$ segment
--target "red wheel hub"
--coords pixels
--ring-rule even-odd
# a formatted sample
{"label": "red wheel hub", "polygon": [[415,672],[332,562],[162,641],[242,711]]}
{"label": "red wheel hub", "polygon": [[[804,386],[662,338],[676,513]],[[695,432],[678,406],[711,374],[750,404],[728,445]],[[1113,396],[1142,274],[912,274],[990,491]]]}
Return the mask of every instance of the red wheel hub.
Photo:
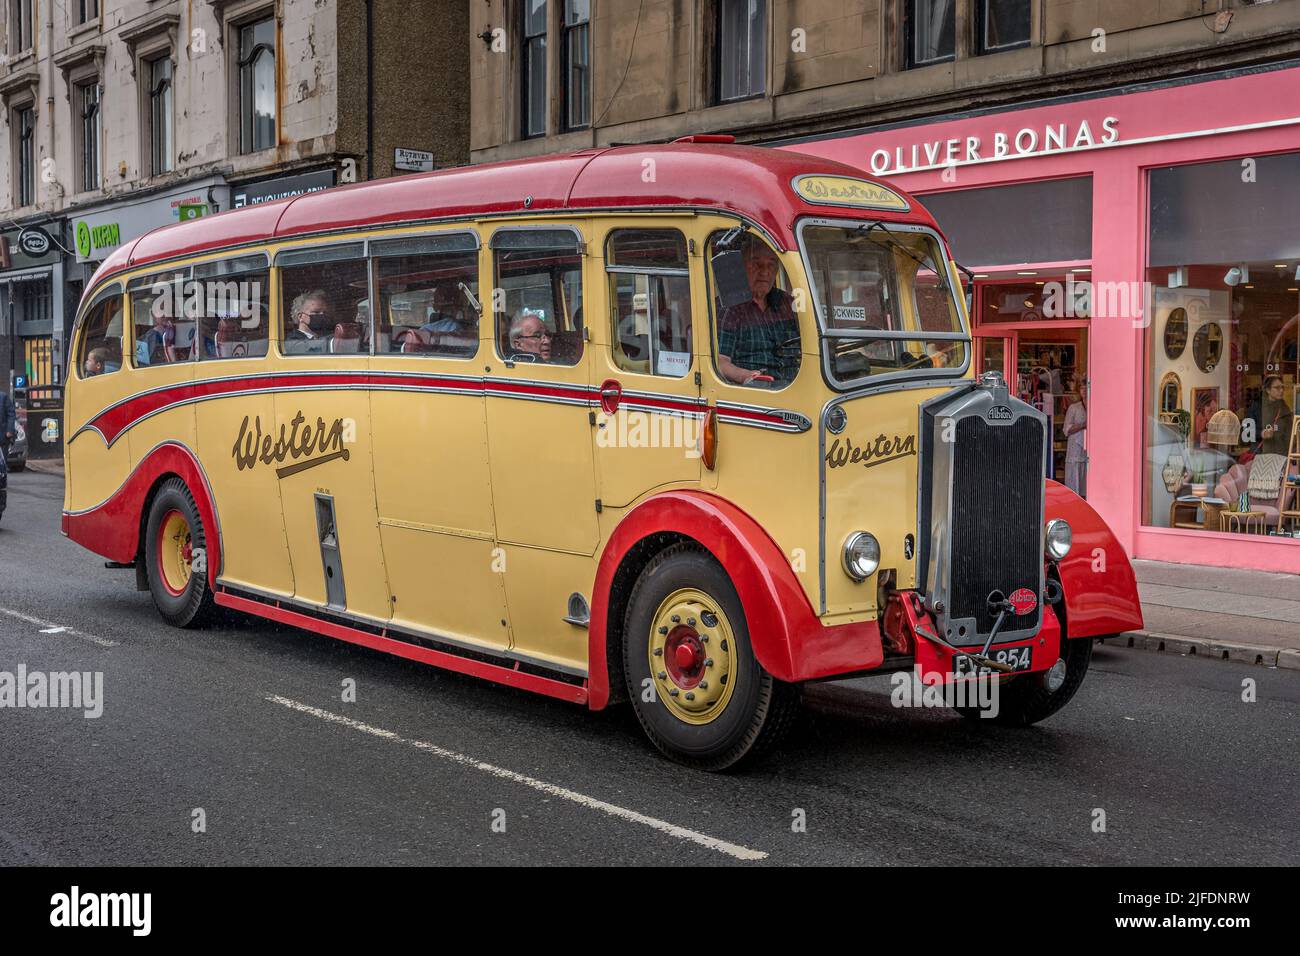
{"label": "red wheel hub", "polygon": [[705,671],[706,651],[695,628],[684,625],[674,628],[665,641],[664,655],[669,675],[675,684],[684,689],[692,689],[700,683]]}

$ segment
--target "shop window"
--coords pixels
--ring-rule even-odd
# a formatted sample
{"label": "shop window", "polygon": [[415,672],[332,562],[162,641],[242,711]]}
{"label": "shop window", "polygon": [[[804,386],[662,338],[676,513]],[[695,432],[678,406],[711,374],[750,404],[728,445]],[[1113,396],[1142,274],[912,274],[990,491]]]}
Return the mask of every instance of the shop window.
{"label": "shop window", "polygon": [[707,252],[713,301],[715,370],[728,383],[758,388],[781,388],[793,381],[799,371],[803,351],[788,278],[774,250],[756,234],[740,232],[738,227],[711,235]]}
{"label": "shop window", "polygon": [[198,265],[193,270],[194,288],[203,298],[196,302],[199,360],[261,357],[267,355],[269,339],[269,274],[265,255],[254,255]]}
{"label": "shop window", "polygon": [[905,67],[910,68],[950,61],[955,58],[955,0],[904,0]]}
{"label": "shop window", "polygon": [[762,95],[765,89],[766,49],[766,0],[717,0],[717,18],[715,40],[715,51],[717,98],[718,102],[728,102]]}
{"label": "shop window", "polygon": [[499,309],[496,313],[496,333],[499,351],[503,358],[513,363],[574,365],[583,354],[583,307],[581,277],[582,257],[578,236],[572,231],[560,229],[503,229],[494,234],[492,241]]}
{"label": "shop window", "polygon": [[564,85],[565,129],[572,130],[584,128],[590,124],[591,75],[590,70],[590,0],[565,0],[562,45]]}
{"label": "shop window", "polygon": [[77,374],[83,379],[112,373],[121,369],[123,358],[123,307],[121,286],[113,288],[96,299],[87,311],[84,319],[76,357]]}
{"label": "shop window", "polygon": [[469,359],[477,353],[479,341],[478,244],[475,236],[466,232],[389,240],[372,243],[371,251],[376,260],[376,288],[379,305],[376,338],[376,354],[427,355]]}
{"label": "shop window", "polygon": [[671,229],[625,229],[612,232],[607,243],[606,259],[609,276],[612,326],[611,349],[614,363],[623,370],[679,378],[687,374],[692,367],[690,278],[685,239],[679,231]]}
{"label": "shop window", "polygon": [[275,18],[271,16],[237,27],[237,92],[240,153],[247,153],[270,148],[276,145],[277,97],[276,70],[276,33]]}
{"label": "shop window", "polygon": [[979,53],[994,53],[1028,46],[1030,41],[1031,11],[1030,0],[976,0],[976,13],[977,49]]}
{"label": "shop window", "polygon": [[1297,508],[1295,488],[1300,488],[1300,433],[1294,415],[1300,395],[1297,354],[1300,338],[1300,244],[1293,227],[1300,210],[1300,153],[1249,159],[1252,175],[1243,175],[1243,161],[1234,160],[1152,170],[1150,175],[1149,318],[1147,346],[1145,520],[1153,526],[1242,534],[1293,535],[1298,522],[1284,512]]}
{"label": "shop window", "polygon": [[546,135],[547,75],[547,33],[548,5],[547,0],[523,0],[522,7],[521,50],[520,66],[521,70],[520,91],[522,135],[526,138]]}
{"label": "shop window", "polygon": [[1092,181],[1091,176],[994,187],[949,191],[917,197],[932,214],[948,238],[955,260],[969,266],[993,266],[1019,263],[1085,261],[1092,258]]}
{"label": "shop window", "polygon": [[369,352],[370,322],[368,303],[368,270],[362,243],[348,243],[336,245],[294,250],[280,253],[275,260],[280,272],[282,322],[283,328],[282,351],[287,356],[318,355],[353,355]]}

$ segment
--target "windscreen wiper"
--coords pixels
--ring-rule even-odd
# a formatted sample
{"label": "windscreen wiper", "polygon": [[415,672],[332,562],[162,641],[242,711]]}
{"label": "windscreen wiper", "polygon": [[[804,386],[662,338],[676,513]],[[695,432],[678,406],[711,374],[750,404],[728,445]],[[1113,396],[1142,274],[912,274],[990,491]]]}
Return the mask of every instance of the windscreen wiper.
{"label": "windscreen wiper", "polygon": [[[893,234],[882,221],[877,220],[857,227],[855,232],[872,242],[886,247],[901,252],[922,267],[932,270],[935,274],[944,290],[948,290],[947,279],[943,271],[938,268],[928,259],[917,254],[896,239]],[[886,234],[883,239],[877,239],[869,234],[875,229],[879,229]]]}

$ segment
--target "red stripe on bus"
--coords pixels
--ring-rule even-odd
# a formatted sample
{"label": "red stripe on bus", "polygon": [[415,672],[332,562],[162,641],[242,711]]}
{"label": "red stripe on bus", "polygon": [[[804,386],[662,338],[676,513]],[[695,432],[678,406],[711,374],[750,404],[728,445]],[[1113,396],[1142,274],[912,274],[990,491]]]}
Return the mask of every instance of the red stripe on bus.
{"label": "red stripe on bus", "polygon": [[543,694],[577,704],[586,704],[588,697],[587,687],[567,683],[503,666],[470,659],[356,629],[271,604],[246,598],[218,590],[213,594],[217,604],[348,642],[460,673],[485,679],[511,687]]}

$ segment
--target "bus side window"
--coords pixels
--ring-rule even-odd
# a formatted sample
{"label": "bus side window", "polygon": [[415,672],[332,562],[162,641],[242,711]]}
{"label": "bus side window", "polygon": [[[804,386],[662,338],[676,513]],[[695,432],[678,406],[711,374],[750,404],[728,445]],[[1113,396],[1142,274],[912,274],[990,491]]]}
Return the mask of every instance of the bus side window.
{"label": "bus side window", "polygon": [[368,266],[362,243],[343,244],[281,252],[275,259],[280,271],[282,320],[282,351],[286,356],[369,353],[370,321],[368,302]]}
{"label": "bus side window", "polygon": [[173,274],[162,274],[141,279],[131,283],[130,298],[134,336],[133,365],[138,368],[159,366],[192,360],[196,334],[196,321],[186,304],[190,276],[188,268]]}
{"label": "bus side window", "polygon": [[121,289],[118,287],[94,302],[86,314],[77,353],[77,369],[80,378],[87,378],[119,371],[122,364],[123,320],[123,302]]}
{"label": "bus side window", "polygon": [[615,364],[622,370],[680,378],[688,373],[692,364],[691,313],[689,265],[684,237],[675,229],[623,229],[611,232],[607,243],[606,268],[609,275],[612,324],[611,351]]}
{"label": "bus side window", "polygon": [[752,387],[781,388],[791,383],[800,369],[802,352],[798,322],[794,313],[789,281],[774,250],[753,232],[733,236],[734,230],[712,234],[708,244],[708,260],[714,299],[715,370],[725,382]]}
{"label": "bus side window", "polygon": [[376,354],[422,354],[469,359],[477,353],[479,340],[478,241],[473,233],[453,233],[376,241],[370,247],[376,262],[376,287],[379,303],[376,325]]}
{"label": "bus side window", "polygon": [[575,365],[583,354],[583,322],[581,274],[582,260],[578,236],[568,229],[507,229],[498,230],[492,238],[497,291],[501,294],[503,310],[496,312],[496,337],[501,357],[512,362]]}
{"label": "bus side window", "polygon": [[204,295],[203,307],[198,323],[198,344],[201,361],[231,358],[258,357],[267,355],[269,336],[269,272],[265,255],[259,255],[198,265],[194,269],[194,277]]}

